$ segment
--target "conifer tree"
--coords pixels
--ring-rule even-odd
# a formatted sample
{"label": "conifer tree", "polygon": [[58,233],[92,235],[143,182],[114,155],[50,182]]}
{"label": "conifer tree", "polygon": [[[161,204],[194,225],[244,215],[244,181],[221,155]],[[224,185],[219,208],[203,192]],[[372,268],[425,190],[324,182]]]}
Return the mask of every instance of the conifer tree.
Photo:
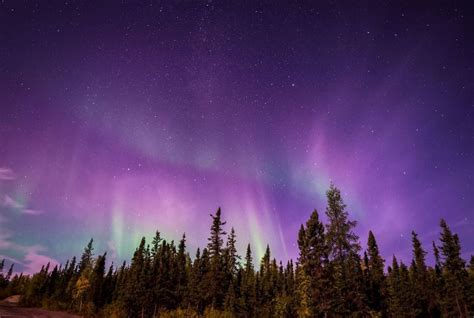
{"label": "conifer tree", "polygon": [[[90,290],[91,285],[90,282],[91,269],[89,265],[88,267],[84,267],[78,279],[75,284],[75,287],[73,297],[77,304],[79,313],[91,314],[89,307],[88,297]],[[84,304],[86,305],[86,309],[84,311]]]}
{"label": "conifer tree", "polygon": [[208,281],[209,285],[208,287],[211,295],[212,302],[212,306],[216,308],[221,308],[223,304],[226,291],[225,273],[223,268],[224,266],[224,261],[222,252],[224,243],[223,238],[226,234],[222,227],[227,223],[221,219],[221,209],[219,208],[214,216],[211,214],[212,221],[210,237],[208,239],[208,250],[210,258],[211,269],[210,270],[210,277]]}
{"label": "conifer tree", "polygon": [[311,283],[310,278],[306,271],[301,267],[297,264],[296,273],[296,293],[295,295],[297,299],[297,309],[296,309],[298,317],[304,318],[313,317],[311,293]]}
{"label": "conifer tree", "polygon": [[81,274],[84,270],[92,265],[93,255],[93,238],[91,238],[89,242],[85,248],[83,253],[81,257],[81,261],[79,263],[79,274]]}
{"label": "conifer tree", "polygon": [[226,261],[225,259],[230,276],[235,278],[238,270],[238,263],[240,259],[240,257],[237,253],[236,242],[236,235],[233,226],[227,240],[226,249]]}
{"label": "conifer tree", "polygon": [[410,269],[412,273],[413,291],[416,296],[415,309],[415,313],[417,316],[421,316],[425,317],[430,316],[429,309],[429,302],[432,295],[430,295],[431,288],[426,264],[425,259],[426,252],[424,251],[416,233],[412,231],[413,259],[412,265]]}
{"label": "conifer tree", "polygon": [[441,243],[441,253],[443,257],[442,266],[443,273],[444,289],[442,301],[443,313],[446,315],[454,315],[462,317],[467,317],[467,306],[464,293],[464,287],[466,278],[465,263],[461,256],[461,249],[457,235],[452,233],[444,219],[441,219],[440,224],[442,230],[440,239]]}
{"label": "conifer tree", "polygon": [[104,281],[105,269],[106,253],[99,256],[96,261],[92,272],[90,285],[91,283],[91,299],[95,307],[95,308],[99,308],[103,306],[105,302],[104,297],[105,292],[103,288]]}
{"label": "conifer tree", "polygon": [[272,277],[271,254],[269,245],[267,244],[264,255],[263,256],[260,265],[259,278],[260,276],[259,285],[258,297],[259,303],[259,315],[263,315],[266,316],[271,315],[272,309],[269,305],[271,298],[272,300],[273,290]]}
{"label": "conifer tree", "polygon": [[253,316],[255,305],[256,307],[256,301],[255,278],[255,273],[253,264],[252,255],[250,244],[248,244],[247,247],[244,265],[241,283],[241,296],[242,310],[246,316],[251,317]]}
{"label": "conifer tree", "polygon": [[398,262],[395,256],[393,256],[392,264],[389,270],[388,281],[388,308],[390,316],[395,317],[414,317],[414,314],[410,305],[410,299],[409,288],[409,276],[408,271],[406,267],[403,263],[398,264]]}
{"label": "conifer tree", "polygon": [[104,303],[105,304],[109,304],[112,302],[113,298],[114,291],[115,291],[117,287],[116,284],[116,275],[114,275],[114,264],[112,263],[109,268],[103,282],[102,299]]}
{"label": "conifer tree", "polygon": [[[306,229],[302,224],[298,236],[298,244],[300,251],[299,258],[300,266],[304,272],[300,274],[300,295],[308,294],[301,299],[307,298],[307,305],[312,316],[316,316],[326,313],[329,308],[329,295],[324,287],[328,284],[329,279],[326,267],[328,263],[328,249],[326,244],[326,240],[324,226],[319,220],[318,212],[314,210],[306,224]],[[309,289],[306,291],[302,290],[305,288]]]}
{"label": "conifer tree", "polygon": [[203,312],[206,307],[215,305],[214,299],[215,295],[215,291],[210,290],[210,286],[212,286],[215,284],[214,279],[214,274],[212,270],[211,260],[207,248],[204,248],[202,254],[201,261],[199,264],[199,272],[201,279],[199,283],[200,299],[199,306],[198,308],[199,312]]}
{"label": "conifer tree", "polygon": [[184,233],[182,237],[178,246],[177,263],[177,278],[178,282],[177,289],[177,303],[179,304],[184,301],[187,297],[188,290],[187,286],[188,282],[187,263],[186,246],[186,237]]}
{"label": "conifer tree", "polygon": [[368,240],[367,261],[368,287],[368,304],[370,309],[376,312],[380,312],[385,310],[384,298],[385,288],[384,261],[380,255],[377,243],[374,235],[372,231],[369,231]]}
{"label": "conifer tree", "polygon": [[326,236],[332,276],[330,311],[338,315],[361,314],[366,310],[363,297],[362,287],[356,281],[361,278],[361,268],[358,254],[360,247],[358,240],[358,236],[353,232],[356,222],[349,219],[346,207],[341,196],[340,190],[331,184],[330,188],[327,192],[328,205],[326,209],[326,214],[329,222],[326,226]]}
{"label": "conifer tree", "polygon": [[146,310],[146,296],[147,292],[146,287],[146,274],[145,270],[146,266],[146,246],[145,248],[146,241],[144,237],[143,237],[138,248],[135,250],[125,284],[126,290],[127,292],[123,294],[125,305],[128,310],[129,315],[138,317],[144,315]]}
{"label": "conifer tree", "polygon": [[160,246],[161,242],[162,241],[160,232],[157,230],[153,239],[152,240],[152,244],[151,253],[152,257],[156,257],[159,251]]}
{"label": "conifer tree", "polygon": [[201,296],[200,283],[202,281],[203,275],[201,271],[201,256],[200,249],[198,248],[195,255],[194,260],[192,264],[188,284],[188,306],[199,312],[200,311],[201,299],[200,301]]}

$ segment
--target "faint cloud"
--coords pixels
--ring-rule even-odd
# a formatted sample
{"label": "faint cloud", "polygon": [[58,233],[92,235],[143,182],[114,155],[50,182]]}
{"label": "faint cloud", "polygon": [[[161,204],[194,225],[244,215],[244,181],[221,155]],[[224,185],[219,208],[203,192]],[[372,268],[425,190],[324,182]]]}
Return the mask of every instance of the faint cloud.
{"label": "faint cloud", "polygon": [[[22,273],[31,275],[39,271],[41,267],[50,262],[50,268],[60,264],[58,261],[44,254],[46,250],[43,246],[37,245],[26,245],[15,243],[15,232],[8,229],[8,223],[9,219],[8,214],[0,214],[0,253],[0,259],[4,259],[11,263],[15,263],[14,272],[16,274]],[[11,196],[6,194],[2,197],[0,193],[0,207],[2,207],[16,210],[23,214],[33,215],[37,215],[43,212],[29,208],[24,204],[16,200]],[[13,180],[15,177],[11,169],[4,168],[0,168],[0,180]],[[8,254],[13,255],[19,255],[21,256],[13,257],[9,256]]]}
{"label": "faint cloud", "polygon": [[26,254],[24,257],[23,266],[24,264],[24,274],[33,274],[39,271],[42,267],[49,263],[50,265],[50,269],[60,265],[58,261],[48,256],[41,254],[44,250],[41,246],[32,246],[26,248]]}
{"label": "faint cloud", "polygon": [[29,209],[25,209],[24,208],[23,213],[31,215],[38,215],[43,213],[43,211],[39,210]]}
{"label": "faint cloud", "polygon": [[1,232],[0,233],[0,250],[13,249],[19,248],[18,247],[18,246],[12,242],[11,243],[10,236],[5,230],[0,228]]}
{"label": "faint cloud", "polygon": [[0,167],[0,180],[13,180],[16,178],[14,173],[12,169],[4,167]]}
{"label": "faint cloud", "polygon": [[[55,259],[43,254],[46,250],[45,248],[39,245],[26,246],[17,244],[13,242],[11,236],[5,233],[6,234],[0,234],[0,250],[1,250],[19,253],[24,256],[21,258],[13,258],[9,256],[4,254],[0,255],[0,259],[5,259],[14,264],[15,273],[21,272],[29,275],[33,274],[39,271],[42,267],[49,263],[50,263],[50,268],[52,268],[60,263]],[[19,271],[18,265],[22,269]]]}
{"label": "faint cloud", "polygon": [[42,213],[42,211],[29,208],[28,208],[23,204],[14,199],[10,196],[5,194],[3,202],[3,206],[17,210],[24,214],[35,215],[43,214]]}
{"label": "faint cloud", "polygon": [[24,208],[22,204],[15,200],[11,197],[9,195],[5,195],[4,197],[3,204],[5,207],[16,209],[22,209]]}

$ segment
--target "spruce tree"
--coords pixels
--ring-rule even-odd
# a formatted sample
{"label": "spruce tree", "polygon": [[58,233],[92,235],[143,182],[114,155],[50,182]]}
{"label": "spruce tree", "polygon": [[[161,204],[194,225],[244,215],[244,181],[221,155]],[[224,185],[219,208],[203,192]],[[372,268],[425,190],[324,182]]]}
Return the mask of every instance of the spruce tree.
{"label": "spruce tree", "polygon": [[221,219],[221,210],[219,207],[215,215],[211,214],[212,222],[210,236],[208,239],[208,252],[209,252],[211,268],[210,273],[210,279],[206,282],[210,283],[208,287],[211,295],[212,302],[212,306],[216,308],[221,308],[223,304],[226,291],[227,291],[225,282],[224,261],[222,252],[224,243],[223,238],[226,234],[222,227],[227,223]]}
{"label": "spruce tree", "polygon": [[391,317],[415,317],[411,302],[412,295],[410,291],[410,285],[408,269],[401,261],[400,266],[395,256],[393,256],[392,265],[389,270],[388,281],[388,310]]}
{"label": "spruce tree", "polygon": [[236,235],[233,226],[227,240],[226,249],[226,257],[225,261],[227,265],[227,268],[231,277],[235,278],[236,274],[237,274],[240,257],[237,253],[236,242]]}
{"label": "spruce tree", "polygon": [[340,190],[331,184],[330,188],[327,192],[328,205],[326,209],[326,213],[328,220],[326,236],[331,269],[331,278],[332,282],[330,290],[330,311],[337,315],[362,314],[366,310],[362,287],[356,282],[361,276],[361,264],[358,263],[360,246],[358,240],[358,236],[353,232],[356,222],[349,219],[348,212],[341,196]]}
{"label": "spruce tree", "polygon": [[241,288],[241,296],[242,310],[244,314],[248,317],[252,317],[253,315],[256,304],[256,297],[255,272],[252,258],[252,254],[250,244],[248,244],[245,259],[240,290]]}
{"label": "spruce tree", "polygon": [[128,315],[137,317],[145,314],[146,308],[146,282],[144,278],[146,274],[145,270],[146,266],[146,242],[145,237],[143,237],[138,248],[135,250],[125,284],[126,292],[123,294],[125,305],[128,311]]}
{"label": "spruce tree", "polygon": [[271,315],[272,310],[269,304],[273,294],[272,274],[271,259],[271,254],[270,249],[268,243],[264,254],[261,260],[259,275],[260,273],[259,300],[259,309],[260,315]]}
{"label": "spruce tree", "polygon": [[372,231],[369,231],[368,240],[367,246],[368,246],[367,253],[367,263],[368,287],[368,293],[367,297],[368,303],[370,309],[376,312],[381,312],[385,310],[384,298],[385,296],[385,284],[384,265],[384,261],[380,255],[377,243],[374,235]]}
{"label": "spruce tree", "polygon": [[105,252],[104,254],[99,256],[96,261],[94,267],[92,271],[91,280],[91,299],[95,307],[98,308],[102,307],[106,300],[104,299],[106,291],[104,291],[104,282],[106,254]]}
{"label": "spruce tree", "polygon": [[[300,250],[299,261],[304,274],[300,274],[302,284],[300,287],[300,293],[308,293],[308,304],[311,315],[316,316],[326,313],[329,309],[329,295],[325,287],[329,282],[329,277],[327,269],[328,259],[328,249],[326,243],[325,231],[324,226],[319,220],[318,212],[314,210],[306,224],[306,229],[302,224],[298,236],[298,245]],[[308,291],[303,291],[302,288],[308,288]],[[309,280],[309,284],[306,284],[306,280]]]}
{"label": "spruce tree", "polygon": [[91,238],[89,242],[85,248],[83,253],[81,257],[81,261],[79,263],[79,274],[80,274],[87,268],[92,265],[93,255],[93,238]]}
{"label": "spruce tree", "polygon": [[431,289],[427,268],[425,261],[426,252],[424,251],[416,233],[412,231],[413,260],[413,264],[410,269],[412,273],[413,291],[416,296],[415,309],[415,314],[418,316],[426,317],[430,316],[430,307]]}
{"label": "spruce tree", "polygon": [[296,278],[295,276],[296,283],[296,292],[294,296],[297,298],[297,305],[296,311],[299,318],[305,318],[314,317],[312,305],[313,301],[311,297],[311,283],[310,278],[306,271],[298,264],[296,268]]}
{"label": "spruce tree", "polygon": [[443,313],[446,315],[454,315],[462,317],[467,317],[468,314],[464,288],[467,274],[465,268],[465,263],[461,256],[461,249],[458,237],[455,233],[454,235],[443,218],[440,222],[441,230],[442,230],[440,239],[441,243],[442,265],[444,285],[444,289],[442,301]]}
{"label": "spruce tree", "polygon": [[181,304],[187,297],[188,289],[187,287],[188,283],[187,260],[186,249],[186,237],[184,233],[182,237],[178,246],[177,263],[177,283],[177,304]]}

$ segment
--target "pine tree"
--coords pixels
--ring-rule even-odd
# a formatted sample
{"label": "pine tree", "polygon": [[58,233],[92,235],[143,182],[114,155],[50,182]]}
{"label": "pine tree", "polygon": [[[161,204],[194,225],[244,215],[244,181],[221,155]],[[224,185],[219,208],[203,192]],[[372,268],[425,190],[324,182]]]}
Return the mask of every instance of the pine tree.
{"label": "pine tree", "polygon": [[408,267],[402,262],[400,262],[400,267],[399,282],[398,291],[399,297],[401,304],[402,311],[406,317],[416,317],[416,313],[414,304],[415,296],[412,287]]}
{"label": "pine tree", "polygon": [[326,210],[326,214],[329,222],[326,226],[327,229],[326,234],[332,276],[331,297],[330,311],[338,315],[360,314],[366,311],[362,288],[356,281],[361,278],[361,268],[358,254],[360,247],[358,240],[358,236],[352,231],[357,222],[349,220],[345,205],[341,196],[340,190],[331,184],[330,188],[327,193],[328,205]]}
{"label": "pine tree", "polygon": [[199,247],[195,253],[194,261],[191,266],[188,284],[188,307],[192,308],[197,311],[199,311],[200,303],[200,283],[203,276],[200,270],[201,268],[201,255]]}
{"label": "pine tree", "polygon": [[152,240],[152,244],[151,253],[152,257],[156,257],[158,253],[162,239],[161,238],[160,232],[157,230],[153,239]]}
{"label": "pine tree", "polygon": [[143,237],[138,248],[135,250],[125,284],[126,291],[122,296],[129,315],[137,317],[145,315],[146,307],[146,296],[147,292],[146,279],[146,263],[147,259],[146,254],[146,246],[145,248],[146,241],[144,237]]}
{"label": "pine tree", "polygon": [[253,264],[252,255],[250,244],[248,244],[245,259],[243,272],[242,277],[240,291],[241,289],[241,296],[242,310],[245,316],[249,317],[253,316],[255,305],[256,307],[255,273]]}
{"label": "pine tree", "polygon": [[177,293],[177,303],[180,304],[187,298],[188,288],[187,289],[188,281],[187,265],[186,244],[186,237],[184,233],[182,237],[178,246],[177,263],[177,274],[178,278]]}
{"label": "pine tree", "polygon": [[231,277],[235,278],[236,275],[238,271],[238,263],[240,259],[240,257],[237,253],[236,242],[236,236],[234,228],[231,228],[231,231],[228,237],[226,247],[226,259],[225,259],[227,266],[227,268]]}
{"label": "pine tree", "polygon": [[210,274],[211,276],[208,281],[209,285],[208,287],[212,298],[212,306],[216,308],[221,308],[223,304],[226,291],[227,291],[225,284],[225,273],[223,269],[224,261],[222,253],[223,247],[223,238],[226,234],[222,227],[227,223],[221,220],[221,211],[220,207],[217,211],[215,216],[211,214],[212,221],[210,237],[208,239],[208,250],[210,258],[211,268]]}
{"label": "pine tree", "polygon": [[89,305],[87,298],[88,294],[89,294],[91,285],[90,282],[91,269],[89,265],[88,267],[84,267],[78,279],[75,284],[75,287],[73,297],[78,305],[78,309],[79,313],[91,314],[88,305],[84,311],[84,304]]}
{"label": "pine tree", "polygon": [[443,311],[445,315],[455,315],[461,317],[467,317],[467,306],[464,293],[464,286],[467,274],[465,270],[465,263],[461,256],[461,249],[457,235],[452,233],[446,222],[442,218],[440,225],[442,230],[440,239],[441,243],[441,253],[443,257],[442,265],[444,285],[445,289],[443,294],[442,303]]}
{"label": "pine tree", "polygon": [[313,302],[311,296],[311,283],[310,278],[306,271],[301,267],[297,265],[296,272],[296,288],[297,308],[297,315],[301,318],[314,317],[312,306]]}
{"label": "pine tree", "polygon": [[58,299],[60,302],[69,303],[73,300],[73,291],[77,274],[76,257],[73,257],[70,262],[67,263],[64,269],[60,282],[59,286],[56,290],[54,294],[54,299]]}
{"label": "pine tree", "polygon": [[370,309],[376,312],[380,312],[385,310],[384,298],[385,288],[384,261],[380,255],[377,243],[374,235],[372,231],[369,231],[368,240],[367,260],[368,288],[368,304]]}
{"label": "pine tree", "polygon": [[269,305],[273,295],[272,273],[271,258],[271,254],[270,249],[267,243],[266,249],[264,255],[261,260],[260,266],[259,277],[260,277],[259,284],[258,298],[259,304],[259,316],[271,316],[272,310],[271,306]]}
{"label": "pine tree", "polygon": [[46,285],[47,283],[45,296],[49,298],[50,296],[51,298],[54,293],[54,292],[58,286],[57,286],[59,282],[59,270],[57,264],[53,269],[47,280]]}
{"label": "pine tree", "polygon": [[214,274],[212,268],[210,256],[206,247],[203,250],[201,261],[199,264],[199,271],[201,278],[199,286],[200,296],[200,303],[199,301],[200,306],[198,308],[199,312],[203,312],[205,308],[209,306],[213,306],[214,304],[215,291],[210,290],[210,286],[215,285],[214,278]]}
{"label": "pine tree", "polygon": [[114,275],[114,264],[112,263],[109,268],[103,282],[103,286],[102,295],[103,303],[104,305],[112,303],[113,297],[114,292],[117,288],[116,283],[116,275]]}
{"label": "pine tree", "polygon": [[79,263],[79,274],[81,274],[84,270],[92,265],[93,255],[93,238],[91,238],[89,242],[85,248],[83,253],[81,257],[81,261]]}
{"label": "pine tree", "polygon": [[92,272],[91,279],[91,295],[92,301],[95,306],[95,308],[99,308],[103,306],[106,300],[104,299],[106,291],[104,291],[104,282],[106,254],[105,252],[104,254],[99,256],[96,261]]}
{"label": "pine tree", "polygon": [[[328,249],[326,244],[326,240],[324,226],[319,220],[318,212],[314,210],[306,224],[306,229],[302,224],[298,236],[298,245],[300,250],[299,259],[300,265],[304,273],[300,274],[302,285],[300,285],[300,294],[307,294],[309,310],[312,316],[316,316],[326,313],[329,309],[329,296],[325,287],[328,283],[329,279],[326,267],[328,263]],[[309,284],[306,284],[306,280],[309,280]],[[304,292],[303,288],[309,288]]]}
{"label": "pine tree", "polygon": [[220,258],[222,253],[222,249],[224,244],[223,240],[223,236],[227,234],[223,229],[223,226],[227,223],[221,220],[221,210],[219,207],[215,216],[211,214],[212,222],[210,237],[208,239],[208,246],[207,246],[210,258],[216,262],[220,261]]}
{"label": "pine tree", "polygon": [[389,269],[388,282],[388,308],[390,316],[395,317],[415,317],[414,312],[412,308],[411,301],[412,296],[410,292],[410,285],[408,269],[401,261],[400,266],[395,256],[393,256],[392,265]]}
{"label": "pine tree", "polygon": [[412,231],[413,259],[413,264],[410,269],[412,273],[413,291],[416,296],[415,310],[415,314],[418,316],[426,317],[430,316],[430,306],[429,302],[432,295],[430,295],[431,288],[426,264],[425,259],[426,252],[424,251],[416,233]]}

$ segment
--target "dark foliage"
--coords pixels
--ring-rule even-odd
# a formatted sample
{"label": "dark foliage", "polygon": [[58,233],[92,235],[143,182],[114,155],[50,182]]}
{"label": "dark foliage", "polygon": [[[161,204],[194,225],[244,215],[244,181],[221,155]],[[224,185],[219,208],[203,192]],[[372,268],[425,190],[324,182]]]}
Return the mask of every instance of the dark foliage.
{"label": "dark foliage", "polygon": [[461,256],[461,247],[458,237],[442,219],[439,243],[432,242],[435,261],[434,268],[425,263],[426,253],[416,233],[412,232],[413,258],[409,267],[394,257],[385,272],[385,262],[380,254],[374,233],[369,231],[367,247],[361,258],[361,247],[354,229],[356,222],[350,219],[339,190],[332,185],[327,193],[328,205],[326,209],[327,224],[323,224],[316,209],[299,231],[297,241],[300,252],[296,265],[291,260],[285,265],[273,258],[268,245],[256,271],[250,243],[243,259],[237,254],[237,235],[232,227],[228,236],[225,231],[220,208],[213,216],[207,247],[197,251],[192,259],[187,251],[185,234],[178,244],[164,240],[158,231],[149,246],[143,237],[128,266],[125,262],[119,267],[111,265],[107,268],[106,254],[93,257],[93,239],[87,244],[78,264],[74,257],[63,266],[51,268],[48,263],[33,276],[13,275],[13,267],[4,273],[5,261],[0,262],[0,297],[22,294],[21,304],[74,311],[89,316],[118,317],[344,317],[471,317],[474,313],[474,256],[467,265]]}

